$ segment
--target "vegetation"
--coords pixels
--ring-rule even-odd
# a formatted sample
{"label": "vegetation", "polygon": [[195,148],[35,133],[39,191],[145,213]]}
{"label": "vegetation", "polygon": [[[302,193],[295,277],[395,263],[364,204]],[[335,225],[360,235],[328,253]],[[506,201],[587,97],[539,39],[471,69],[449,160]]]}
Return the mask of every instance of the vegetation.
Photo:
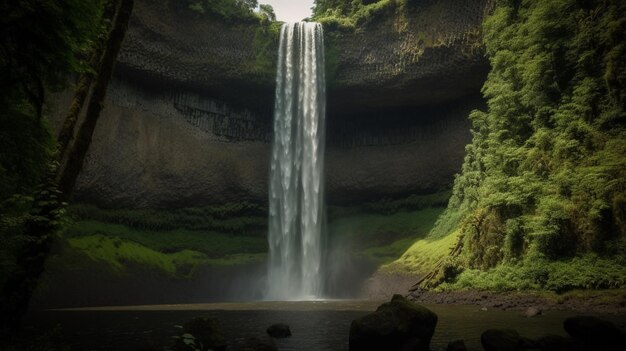
{"label": "vegetation", "polygon": [[504,291],[519,290],[523,291],[534,290],[546,290],[560,293],[577,289],[600,289],[619,288],[626,285],[626,267],[622,259],[617,260],[602,258],[595,254],[585,254],[585,255],[566,260],[551,261],[541,257],[526,260],[520,263],[505,263],[486,271],[475,269],[469,269],[464,271],[452,281],[443,284],[438,288],[443,290],[476,289],[496,291]]}
{"label": "vegetation", "polygon": [[[259,4],[257,0],[170,0],[176,5],[181,5],[185,8],[191,10],[196,13],[222,19],[228,21],[263,21],[276,22],[276,17],[272,6],[267,4]],[[259,7],[258,11],[255,10]]]}
{"label": "vegetation", "polygon": [[473,141],[468,147],[461,173],[456,179],[448,208],[432,233],[460,232],[458,244],[463,248],[446,267],[456,267],[451,275],[440,275],[426,284],[436,285],[447,280],[446,288],[548,289],[558,291],[576,288],[600,288],[624,286],[625,272],[621,260],[626,254],[626,111],[626,45],[626,4],[620,1],[593,1],[558,0],[545,2],[525,1],[499,1],[493,14],[484,22],[484,41],[492,69],[483,88],[488,111],[475,111],[471,114]]}
{"label": "vegetation", "polygon": [[[3,192],[0,207],[0,233],[10,244],[0,250],[0,255],[8,267],[0,270],[3,274],[0,281],[3,285],[0,303],[0,338],[17,329],[25,312],[51,246],[52,239],[62,222],[64,211],[63,200],[69,197],[91,141],[91,136],[102,107],[102,103],[119,49],[123,40],[133,7],[133,0],[83,2],[73,0],[15,1],[1,5],[4,16],[0,24],[3,33],[0,54],[0,75],[4,81],[0,93],[0,119],[17,126],[20,131],[3,135],[0,143],[8,145],[7,150],[18,153],[0,158],[0,180],[8,180],[8,184],[0,187]],[[54,144],[43,120],[47,92],[61,88],[71,74],[85,73],[93,68],[97,73],[84,122],[78,130],[66,163]],[[32,145],[23,145],[31,159],[15,160],[21,152],[22,144],[33,139],[42,139]],[[106,44],[98,55],[98,38],[105,38]],[[75,123],[66,123],[69,127],[65,136],[73,135]],[[70,138],[61,137],[61,148],[64,152]],[[11,208],[12,203],[19,203],[18,211]],[[14,119],[25,123],[11,123]],[[86,60],[86,56],[92,56],[93,60]],[[9,161],[16,161],[17,168]],[[58,190],[59,179],[62,191]]]}
{"label": "vegetation", "polygon": [[409,0],[373,0],[369,1],[359,0],[346,1],[340,0],[316,0],[313,10],[313,15],[312,19],[321,23],[326,27],[344,29],[354,29],[356,26],[365,24],[376,19],[381,15],[393,11],[399,6],[403,6]]}
{"label": "vegetation", "polygon": [[365,257],[378,264],[383,264],[391,262],[399,258],[417,239],[425,237],[431,229],[444,208],[446,192],[429,195],[412,195],[406,198],[394,200],[387,199],[379,202],[370,202],[357,207],[330,207],[329,212],[329,222],[328,231],[330,246],[334,248],[340,247],[349,254]]}
{"label": "vegetation", "polygon": [[[65,229],[60,233],[58,241],[59,251],[53,259],[55,265],[69,269],[87,269],[95,263],[103,265],[122,274],[128,273],[128,267],[153,268],[167,276],[182,278],[191,278],[198,267],[217,265],[237,265],[258,262],[264,259],[267,251],[266,230],[267,226],[266,209],[254,204],[243,202],[197,208],[186,208],[174,210],[132,209],[100,209],[92,205],[76,204],[69,207],[70,222],[64,225]],[[79,255],[82,259],[75,259]]]}
{"label": "vegetation", "polygon": [[236,235],[264,236],[267,226],[266,209],[258,205],[247,202],[229,203],[217,206],[209,206],[198,208],[187,208],[168,210],[142,209],[101,209],[95,206],[86,204],[78,204],[70,206],[70,212],[77,221],[95,221],[103,223],[119,224],[136,230],[163,231],[178,229],[182,229],[194,231],[212,231]]}
{"label": "vegetation", "polygon": [[[76,204],[69,207],[70,217],[73,222],[66,225],[60,237],[60,253],[54,259],[57,265],[76,268],[89,267],[94,262],[105,265],[124,274],[130,266],[152,267],[166,274],[182,278],[190,278],[198,267],[214,265],[240,265],[264,260],[267,252],[267,209],[253,203],[243,202],[212,206],[166,210],[142,209],[101,209],[92,205]],[[379,264],[391,262],[401,256],[414,241],[428,233],[443,210],[447,193],[427,195],[413,195],[406,198],[367,203],[357,207],[333,207],[328,232],[334,245],[346,245],[347,254],[361,256]],[[82,262],[72,258],[77,255],[82,255]]]}

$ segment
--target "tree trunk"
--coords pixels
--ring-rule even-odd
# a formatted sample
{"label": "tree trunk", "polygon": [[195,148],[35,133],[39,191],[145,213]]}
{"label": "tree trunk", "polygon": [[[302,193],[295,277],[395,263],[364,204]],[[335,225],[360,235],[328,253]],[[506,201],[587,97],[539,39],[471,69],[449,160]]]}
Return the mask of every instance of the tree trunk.
{"label": "tree trunk", "polygon": [[[38,280],[44,268],[45,261],[50,251],[53,237],[58,228],[58,222],[63,213],[63,200],[70,197],[77,177],[82,167],[83,161],[91,142],[93,131],[100,113],[107,87],[112,75],[114,64],[127,29],[133,6],[133,0],[121,0],[113,26],[109,34],[99,73],[94,86],[85,119],[78,132],[76,141],[70,151],[66,168],[58,168],[58,163],[54,162],[49,170],[41,188],[36,192],[31,218],[26,225],[24,235],[28,241],[18,254],[17,261],[18,268],[9,278],[3,287],[0,302],[0,340],[10,337],[19,329],[22,318],[27,311],[29,302]],[[63,182],[57,190],[57,181],[59,177]]]}
{"label": "tree trunk", "polygon": [[100,72],[96,80],[86,113],[85,119],[79,129],[74,143],[68,155],[67,162],[62,168],[58,178],[59,182],[59,187],[65,200],[69,199],[74,189],[75,183],[84,163],[84,160],[92,140],[94,130],[101,112],[107,88],[113,72],[115,62],[123,41],[128,25],[132,11],[133,5],[133,0],[121,0],[121,4],[114,25],[108,38],[107,45],[102,61]]}
{"label": "tree trunk", "polygon": [[105,48],[107,36],[113,24],[115,15],[119,4],[119,0],[111,0],[106,3],[102,21],[105,35],[95,44],[89,63],[89,67],[93,71],[84,73],[80,75],[74,97],[58,138],[58,146],[57,157],[60,163],[62,162],[67,152],[68,147],[73,137],[80,112],[82,109],[90,89],[94,76],[98,74],[101,65],[103,52]]}

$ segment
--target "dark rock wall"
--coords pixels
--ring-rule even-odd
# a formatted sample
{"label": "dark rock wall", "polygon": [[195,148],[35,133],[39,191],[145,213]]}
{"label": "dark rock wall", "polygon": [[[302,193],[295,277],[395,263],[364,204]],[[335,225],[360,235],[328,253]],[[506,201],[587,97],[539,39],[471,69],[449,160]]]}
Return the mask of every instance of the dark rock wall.
{"label": "dark rock wall", "polygon": [[[79,180],[76,199],[113,207],[186,207],[247,200],[264,203],[267,198],[271,145],[274,72],[259,64],[259,25],[254,23],[225,23],[176,9],[165,0],[139,0],[137,4],[87,161]],[[402,9],[354,31],[328,31],[329,88],[327,125],[328,133],[326,155],[326,189],[330,203],[347,203],[435,191],[448,187],[463,161],[464,147],[470,140],[468,113],[482,104],[478,95],[486,69],[478,43],[478,27],[486,10],[486,0],[476,0],[458,3],[450,0],[426,1],[412,9]],[[59,121],[69,102],[61,98],[55,118]]]}
{"label": "dark rock wall", "polygon": [[414,6],[399,6],[392,13],[373,18],[361,28],[347,33],[336,30],[326,30],[327,61],[330,85],[329,89],[331,113],[339,113],[384,106],[393,107],[439,103],[454,100],[479,91],[488,71],[488,64],[483,54],[481,42],[481,26],[483,18],[489,11],[492,1],[486,0],[458,1],[454,0],[429,0],[416,2]]}
{"label": "dark rock wall", "polygon": [[[109,207],[186,207],[247,200],[257,202],[267,202],[271,140],[270,117],[256,115],[246,109],[235,109],[216,100],[190,93],[149,91],[118,79],[110,86],[105,108],[97,127],[84,169],[79,178],[76,199]],[[431,107],[408,111],[387,112],[384,116],[378,114],[353,116],[339,121],[339,125],[332,120],[327,121],[329,132],[326,153],[326,185],[329,200],[334,203],[350,203],[406,194],[435,191],[449,185],[462,160],[464,147],[470,137],[467,113],[477,105],[474,98],[453,103],[446,107]]]}

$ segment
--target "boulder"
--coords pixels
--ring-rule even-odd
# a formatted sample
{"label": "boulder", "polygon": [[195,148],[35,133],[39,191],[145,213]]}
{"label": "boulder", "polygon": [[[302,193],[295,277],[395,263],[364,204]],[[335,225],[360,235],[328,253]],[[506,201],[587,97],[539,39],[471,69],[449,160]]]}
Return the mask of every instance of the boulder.
{"label": "boulder", "polygon": [[394,295],[391,301],[378,307],[376,311],[353,321],[350,328],[349,341],[349,350],[353,351],[376,350],[429,350],[429,346],[437,321],[437,315],[429,309],[406,300],[402,295]]}
{"label": "boulder", "polygon": [[566,331],[572,337],[581,345],[586,349],[591,350],[603,350],[607,351],[614,350],[623,350],[624,345],[626,345],[626,337],[623,331],[611,322],[590,316],[577,316],[566,319],[563,324]]}
{"label": "boulder", "polygon": [[449,343],[447,347],[447,351],[467,351],[467,348],[463,340],[457,340]]}
{"label": "boulder", "polygon": [[282,323],[276,323],[278,324],[274,324],[267,328],[266,332],[272,337],[277,338],[283,338],[292,336],[289,325]]}
{"label": "boulder", "polygon": [[217,351],[225,350],[227,346],[223,331],[218,321],[212,318],[196,318],[186,323],[183,327],[182,335],[180,335],[175,344],[173,350],[176,351],[198,350],[202,351],[206,351],[210,350]]}
{"label": "boulder", "polygon": [[537,307],[531,306],[533,307],[529,307],[523,314],[527,317],[534,317],[542,314],[542,309]]}
{"label": "boulder", "polygon": [[489,329],[482,333],[481,338],[481,343],[485,351],[516,351],[521,350],[522,339],[516,331],[511,329]]}

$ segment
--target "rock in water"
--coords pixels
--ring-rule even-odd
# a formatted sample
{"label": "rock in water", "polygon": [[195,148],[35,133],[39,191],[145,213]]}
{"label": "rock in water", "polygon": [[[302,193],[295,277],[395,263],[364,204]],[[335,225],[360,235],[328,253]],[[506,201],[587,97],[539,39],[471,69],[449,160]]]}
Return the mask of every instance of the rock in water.
{"label": "rock in water", "polygon": [[429,345],[437,323],[437,315],[429,309],[406,300],[402,295],[394,295],[391,301],[378,307],[376,311],[353,321],[350,328],[349,343],[349,351],[355,351],[406,350],[425,351],[429,350]]}
{"label": "rock in water", "polygon": [[534,317],[542,314],[542,309],[537,307],[536,307],[532,306],[534,307],[530,307],[524,312],[524,316],[529,317]]}
{"label": "rock in water", "polygon": [[602,350],[606,351],[617,350],[623,350],[626,343],[626,337],[623,331],[618,328],[615,324],[592,316],[577,316],[566,319],[563,324],[567,333],[571,336],[587,350]]}
{"label": "rock in water", "polygon": [[267,332],[271,337],[278,338],[282,338],[289,337],[292,335],[290,329],[290,328],[287,324],[281,323],[277,323],[279,324],[274,324],[267,328]]}
{"label": "rock in water", "polygon": [[516,351],[521,350],[522,339],[516,331],[511,329],[489,329],[482,333],[481,338],[481,343],[485,351]]}
{"label": "rock in water", "polygon": [[[183,328],[183,336],[175,343],[174,350],[177,351],[197,350],[206,351],[210,350],[217,351],[226,350],[227,346],[223,331],[218,321],[212,318],[196,318],[185,324]],[[193,347],[188,343],[192,341],[193,343]]]}

